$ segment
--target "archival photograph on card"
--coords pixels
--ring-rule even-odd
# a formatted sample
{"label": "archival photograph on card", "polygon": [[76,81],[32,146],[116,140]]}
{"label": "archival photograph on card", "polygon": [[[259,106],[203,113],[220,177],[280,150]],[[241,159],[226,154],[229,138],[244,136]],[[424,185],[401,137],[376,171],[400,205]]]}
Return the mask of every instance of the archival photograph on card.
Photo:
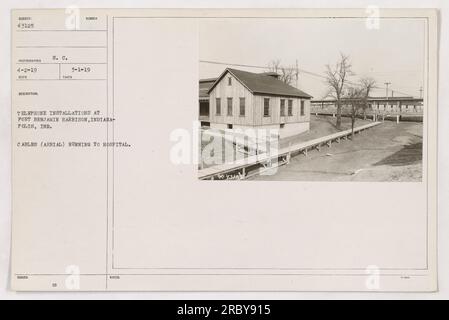
{"label": "archival photograph on card", "polygon": [[425,19],[397,19],[324,18],[302,19],[240,18],[236,19],[205,19],[199,23],[199,143],[198,177],[202,180],[255,180],[421,182],[423,175],[423,139],[426,116],[426,36]]}

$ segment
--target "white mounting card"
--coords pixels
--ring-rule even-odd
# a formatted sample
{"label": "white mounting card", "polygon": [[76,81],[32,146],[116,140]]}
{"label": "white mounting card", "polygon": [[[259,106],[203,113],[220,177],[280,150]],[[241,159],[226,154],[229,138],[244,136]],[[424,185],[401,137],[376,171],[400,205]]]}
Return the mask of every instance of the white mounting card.
{"label": "white mounting card", "polygon": [[437,291],[437,121],[438,25],[436,9],[183,9],[92,9],[71,7],[66,9],[19,9],[11,11],[12,163],[12,289],[19,291],[161,291]]}

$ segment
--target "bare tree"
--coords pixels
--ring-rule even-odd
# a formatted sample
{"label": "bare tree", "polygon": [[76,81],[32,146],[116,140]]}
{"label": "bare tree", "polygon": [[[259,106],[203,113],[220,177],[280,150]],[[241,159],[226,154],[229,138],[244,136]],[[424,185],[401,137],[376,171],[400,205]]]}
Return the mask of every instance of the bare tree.
{"label": "bare tree", "polygon": [[295,80],[297,75],[297,71],[296,67],[288,66],[286,67],[281,65],[281,61],[279,59],[275,59],[275,60],[270,61],[268,65],[268,68],[270,72],[274,72],[278,74],[280,80],[290,85],[292,85],[293,84]]}
{"label": "bare tree", "polygon": [[366,111],[369,107],[368,100],[371,90],[375,87],[375,80],[371,78],[366,77],[360,79],[358,84],[352,87],[347,87],[346,94],[345,98],[350,106],[350,107],[352,138],[354,138],[354,127],[356,119],[359,115],[363,114],[364,118],[366,115]]}
{"label": "bare tree", "polygon": [[362,88],[364,92],[363,93],[364,97],[363,98],[363,105],[364,103],[363,109],[364,113],[363,114],[364,118],[366,118],[366,110],[369,108],[368,99],[372,89],[375,88],[376,84],[375,80],[373,78],[367,77],[365,77],[360,79],[360,85]]}
{"label": "bare tree", "polygon": [[341,122],[342,100],[344,93],[345,88],[347,84],[349,76],[353,75],[351,68],[352,68],[350,61],[349,56],[345,55],[342,52],[340,55],[340,61],[333,66],[329,65],[326,65],[326,82],[329,88],[328,96],[332,97],[336,100],[337,114],[336,125],[337,129],[341,129]]}
{"label": "bare tree", "polygon": [[356,86],[352,87],[347,87],[346,94],[344,98],[346,103],[350,106],[351,126],[351,134],[353,140],[354,138],[354,128],[356,119],[362,110],[364,110],[365,102],[364,104],[365,90],[360,86]]}

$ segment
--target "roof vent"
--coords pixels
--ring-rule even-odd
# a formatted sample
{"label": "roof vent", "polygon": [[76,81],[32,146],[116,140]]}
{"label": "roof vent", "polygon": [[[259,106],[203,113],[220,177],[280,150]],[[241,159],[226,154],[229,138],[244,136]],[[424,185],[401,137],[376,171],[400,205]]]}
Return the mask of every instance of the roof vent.
{"label": "roof vent", "polygon": [[261,74],[264,74],[262,75],[270,76],[276,79],[279,79],[280,75],[278,73],[274,72],[265,72]]}

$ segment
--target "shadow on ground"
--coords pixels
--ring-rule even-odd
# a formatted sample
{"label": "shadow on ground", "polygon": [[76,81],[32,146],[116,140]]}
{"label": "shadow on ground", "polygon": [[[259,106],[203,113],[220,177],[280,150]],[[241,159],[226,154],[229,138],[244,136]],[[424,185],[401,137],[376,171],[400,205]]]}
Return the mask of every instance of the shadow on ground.
{"label": "shadow on ground", "polygon": [[375,166],[387,165],[392,166],[404,166],[419,163],[422,161],[422,142],[418,142],[420,143],[415,143],[406,145],[401,149],[393,154],[385,158],[378,162],[373,164]]}

